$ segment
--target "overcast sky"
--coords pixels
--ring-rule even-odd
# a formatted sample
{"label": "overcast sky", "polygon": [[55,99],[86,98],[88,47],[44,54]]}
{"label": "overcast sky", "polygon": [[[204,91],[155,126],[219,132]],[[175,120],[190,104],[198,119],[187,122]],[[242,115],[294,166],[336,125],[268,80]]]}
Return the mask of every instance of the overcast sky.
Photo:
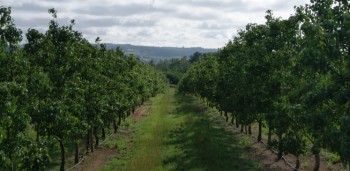
{"label": "overcast sky", "polygon": [[68,25],[71,19],[75,19],[76,22],[75,29],[83,33],[84,37],[92,43],[98,35],[104,43],[111,43],[162,46],[189,47],[219,48],[224,46],[232,37],[236,35],[238,29],[243,29],[247,23],[265,23],[264,17],[266,10],[271,9],[275,15],[283,18],[287,18],[294,13],[294,6],[304,5],[309,0],[0,0],[0,5],[12,7],[12,15],[16,25],[24,31],[30,28],[35,28],[43,32],[47,29],[49,21],[52,17],[47,12],[49,8],[55,8],[58,12],[58,20],[61,25]]}

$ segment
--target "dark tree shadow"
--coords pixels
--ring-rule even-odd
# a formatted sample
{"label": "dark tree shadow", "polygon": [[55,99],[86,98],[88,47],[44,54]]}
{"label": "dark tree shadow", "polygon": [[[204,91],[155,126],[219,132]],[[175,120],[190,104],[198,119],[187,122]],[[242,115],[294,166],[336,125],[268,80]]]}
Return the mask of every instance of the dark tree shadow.
{"label": "dark tree shadow", "polygon": [[247,153],[250,149],[240,143],[239,139],[234,134],[223,129],[217,121],[213,122],[213,118],[208,113],[207,109],[198,104],[198,101],[191,97],[180,95],[174,95],[179,105],[171,115],[175,115],[174,117],[186,116],[186,121],[182,124],[178,125],[175,129],[171,130],[168,136],[168,145],[176,146],[181,152],[175,155],[169,156],[163,161],[164,166],[172,165],[173,170],[201,170],[216,171],[235,170],[239,171],[246,170],[267,170],[263,168],[259,168],[258,162],[251,160],[247,155]]}

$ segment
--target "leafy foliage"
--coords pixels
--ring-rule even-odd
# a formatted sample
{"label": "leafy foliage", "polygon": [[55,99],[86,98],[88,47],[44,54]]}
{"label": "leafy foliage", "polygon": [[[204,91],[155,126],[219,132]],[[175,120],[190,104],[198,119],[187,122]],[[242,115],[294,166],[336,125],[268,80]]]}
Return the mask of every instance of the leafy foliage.
{"label": "leafy foliage", "polygon": [[168,60],[164,60],[158,61],[160,62],[156,64],[152,64],[153,66],[164,73],[168,79],[170,84],[172,84],[176,85],[191,65],[191,63],[185,58],[187,57],[185,57],[178,59],[176,58]]}
{"label": "leafy foliage", "polygon": [[[279,159],[283,153],[290,153],[298,157],[307,151],[306,143],[313,144],[310,150],[315,156],[316,161],[314,171],[319,169],[320,150],[324,148],[339,154],[344,164],[349,164],[350,159],[348,153],[349,147],[348,143],[349,93],[349,60],[350,54],[349,35],[350,31],[349,22],[349,1],[331,0],[322,1],[312,0],[311,4],[295,8],[295,14],[284,20],[273,16],[272,11],[267,11],[266,24],[248,24],[245,29],[238,32],[238,36],[229,42],[215,54],[210,63],[218,63],[217,69],[208,68],[207,63],[201,61],[192,66],[181,80],[178,88],[181,92],[194,94],[206,99],[221,111],[233,113],[232,114],[241,125],[249,125],[256,121],[260,124],[266,123],[270,134],[275,133],[279,140],[269,145],[279,150]],[[204,71],[212,72],[212,77],[207,77]],[[261,141],[261,131],[259,131],[258,141]],[[210,88],[206,88],[207,82],[210,82]]]}
{"label": "leafy foliage", "polygon": [[[57,14],[55,9],[47,10],[53,17],[46,32],[42,33],[34,29],[28,29],[26,36],[28,41],[21,50],[19,47],[22,32],[12,22],[11,9],[0,7],[0,14],[0,137],[0,170],[42,170],[49,164],[48,150],[52,147],[52,143],[59,143],[61,150],[61,170],[65,170],[65,155],[66,151],[65,144],[78,142],[88,133],[89,139],[88,144],[89,150],[93,150],[93,137],[96,141],[95,146],[97,146],[99,137],[98,130],[108,128],[111,123],[116,122],[117,118],[124,117],[149,98],[164,90],[165,86],[165,76],[152,67],[137,60],[132,56],[125,55],[119,49],[113,50],[107,50],[105,45],[100,43],[100,38],[96,39],[97,46],[92,45],[78,32],[74,30],[74,20],[67,26],[61,26],[56,22]],[[27,129],[34,129],[36,133],[36,139],[27,135]],[[78,158],[76,153],[76,163]]]}

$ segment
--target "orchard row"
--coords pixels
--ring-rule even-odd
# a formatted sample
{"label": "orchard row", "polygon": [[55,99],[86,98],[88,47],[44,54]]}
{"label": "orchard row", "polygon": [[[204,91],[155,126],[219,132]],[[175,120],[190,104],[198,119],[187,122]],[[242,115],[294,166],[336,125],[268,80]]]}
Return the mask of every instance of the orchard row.
{"label": "orchard row", "polygon": [[[0,156],[0,170],[44,170],[50,161],[49,151],[54,144],[59,144],[61,155],[61,170],[65,169],[66,143],[75,143],[75,162],[79,161],[79,143],[85,139],[87,151],[93,151],[94,146],[98,146],[99,139],[105,137],[106,131],[113,124],[116,132],[122,120],[146,100],[157,93],[163,91],[166,82],[163,75],[150,66],[139,61],[132,56],[126,56],[120,49],[112,50],[107,50],[105,45],[100,43],[100,39],[96,38],[96,44],[92,45],[78,32],[73,29],[74,19],[69,26],[60,26],[56,21],[56,12],[53,8],[48,11],[53,17],[46,32],[42,33],[34,29],[28,29],[26,36],[27,42],[22,49],[19,45],[22,39],[22,32],[13,23],[10,8],[0,7],[0,14]],[[35,137],[28,135],[28,130],[35,130]]]}
{"label": "orchard row", "polygon": [[248,24],[245,29],[238,32],[238,36],[228,43],[215,54],[201,59],[190,68],[180,82],[178,89],[182,92],[197,95],[206,100],[209,104],[226,113],[230,113],[243,128],[257,122],[259,126],[257,141],[262,141],[262,127],[266,125],[268,132],[268,146],[278,149],[278,160],[285,154],[294,154],[297,162],[296,168],[299,169],[299,157],[309,151],[315,156],[315,171],[319,170],[321,149],[326,149],[335,153],[339,154],[341,161],[345,164],[350,164],[350,27],[350,2],[346,0],[312,0],[310,4],[294,8],[296,12],[287,19],[275,18],[271,11],[267,11],[265,24]]}

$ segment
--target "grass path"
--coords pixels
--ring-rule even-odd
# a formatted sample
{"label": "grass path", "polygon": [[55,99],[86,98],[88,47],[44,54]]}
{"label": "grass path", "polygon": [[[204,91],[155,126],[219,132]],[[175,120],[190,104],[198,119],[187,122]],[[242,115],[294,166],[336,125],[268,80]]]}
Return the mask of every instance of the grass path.
{"label": "grass path", "polygon": [[134,136],[135,149],[134,153],[130,161],[128,161],[124,169],[127,170],[133,170],[137,171],[142,170],[162,170],[162,158],[166,149],[166,145],[164,143],[166,137],[168,133],[171,128],[171,121],[168,114],[173,110],[172,102],[172,93],[167,93],[156,97],[152,105],[149,117],[144,118],[137,126],[135,131],[136,133],[135,138]]}
{"label": "grass path", "polygon": [[168,170],[172,171],[179,170],[218,170],[222,171],[227,170],[265,170],[260,168],[258,163],[252,160],[247,156],[250,146],[229,132],[224,129],[224,121],[217,115],[211,115],[214,111],[203,106],[199,101],[194,98],[175,94],[175,89],[170,89],[169,91],[152,99],[152,104],[149,115],[132,125],[131,126],[134,131],[132,141],[133,147],[127,154],[120,158],[111,159],[101,170],[122,170],[141,171]]}

